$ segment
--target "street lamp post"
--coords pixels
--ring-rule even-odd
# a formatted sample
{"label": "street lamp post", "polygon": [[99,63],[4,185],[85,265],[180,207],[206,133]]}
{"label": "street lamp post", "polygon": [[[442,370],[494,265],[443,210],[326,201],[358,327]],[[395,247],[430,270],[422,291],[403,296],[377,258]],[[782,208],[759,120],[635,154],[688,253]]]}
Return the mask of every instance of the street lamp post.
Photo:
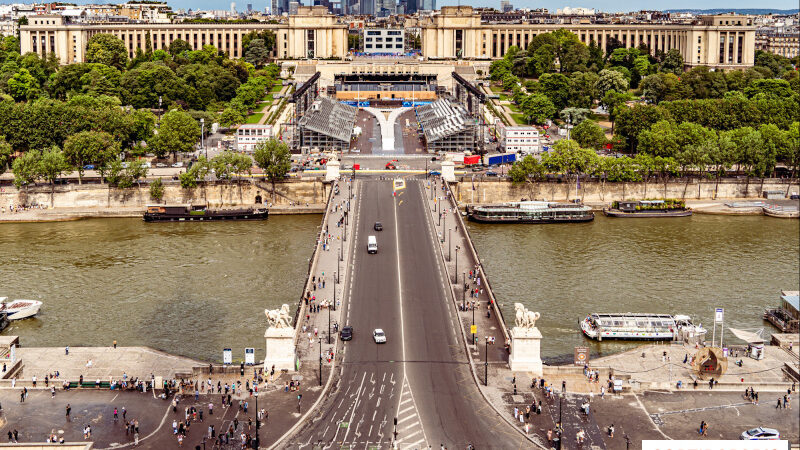
{"label": "street lamp post", "polygon": [[322,348],[321,350],[322,340],[320,336],[319,341],[319,386],[322,386]]}
{"label": "street lamp post", "polygon": [[453,283],[457,283],[457,279],[458,261],[458,253],[460,249],[460,246],[456,246],[455,249],[455,262],[454,279]]}
{"label": "street lamp post", "polygon": [[163,96],[159,95],[159,108],[158,123],[160,127],[160,117],[162,113],[162,97]]}
{"label": "street lamp post", "polygon": [[484,385],[488,387],[488,347],[489,337],[487,336],[485,340],[485,363],[484,361],[485,372]]}
{"label": "street lamp post", "polygon": [[[334,311],[336,310],[337,298],[337,292],[336,285],[334,285],[333,294],[333,303],[329,308],[329,314],[330,312],[330,308],[332,307]],[[329,315],[329,330],[330,328],[330,313]]]}
{"label": "street lamp post", "polygon": [[[329,304],[328,311],[328,345],[332,344],[331,343],[331,307]],[[334,297],[335,295],[336,287],[334,284]],[[334,303],[335,305],[335,301],[334,299]]]}
{"label": "street lamp post", "polygon": [[254,393],[255,398],[256,414],[256,423],[255,440],[255,444],[256,448],[259,448],[260,440],[259,434],[260,422],[259,416],[260,414],[258,407],[258,393],[257,389]]}
{"label": "street lamp post", "polygon": [[451,253],[452,248],[452,244],[451,233],[452,229],[448,229],[448,261],[451,261],[452,259],[452,251]]}

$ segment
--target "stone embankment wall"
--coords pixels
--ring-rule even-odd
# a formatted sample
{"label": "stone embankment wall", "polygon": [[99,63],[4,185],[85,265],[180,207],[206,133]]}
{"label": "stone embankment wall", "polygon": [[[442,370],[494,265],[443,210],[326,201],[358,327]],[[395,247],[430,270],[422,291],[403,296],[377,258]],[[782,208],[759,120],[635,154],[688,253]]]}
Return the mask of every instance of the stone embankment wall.
{"label": "stone embankment wall", "polygon": [[723,179],[718,183],[714,180],[676,180],[665,183],[656,181],[648,182],[615,183],[592,181],[581,181],[576,195],[576,184],[574,180],[570,182],[551,182],[517,183],[499,179],[476,181],[463,177],[453,187],[453,191],[460,203],[493,203],[528,200],[567,201],[578,198],[587,203],[610,203],[615,200],[659,199],[670,198],[689,200],[700,200],[750,198],[761,198],[763,191],[800,192],[800,184],[796,181],[790,184],[788,180],[780,179],[762,179],[752,178],[749,182],[745,179]]}
{"label": "stone embankment wall", "polygon": [[10,186],[3,187],[0,193],[0,207],[15,204],[31,205],[36,204],[55,207],[105,208],[126,207],[144,207],[149,204],[207,204],[214,207],[222,207],[254,204],[257,196],[276,205],[303,204],[318,204],[325,203],[330,186],[317,179],[289,180],[276,184],[275,195],[271,195],[271,184],[267,181],[258,181],[244,180],[241,184],[213,183],[190,189],[182,189],[179,184],[170,182],[164,184],[164,196],[160,202],[150,197],[149,185],[124,189],[112,188],[105,184],[63,185],[52,187],[48,185],[31,186],[20,189]]}

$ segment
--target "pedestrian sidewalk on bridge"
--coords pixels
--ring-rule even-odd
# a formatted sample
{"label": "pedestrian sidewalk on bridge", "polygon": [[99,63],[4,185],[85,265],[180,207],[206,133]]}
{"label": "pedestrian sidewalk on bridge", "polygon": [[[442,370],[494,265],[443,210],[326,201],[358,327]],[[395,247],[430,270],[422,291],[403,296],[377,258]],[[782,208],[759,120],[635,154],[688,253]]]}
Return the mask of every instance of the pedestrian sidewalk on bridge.
{"label": "pedestrian sidewalk on bridge", "polygon": [[[459,212],[447,198],[447,192],[439,179],[431,179],[425,182],[427,204],[430,209],[433,225],[441,244],[441,248],[450,278],[450,286],[455,294],[462,330],[467,340],[472,357],[476,365],[483,365],[488,355],[489,364],[507,365],[509,355],[505,345],[505,338],[500,321],[502,320],[489,305],[489,295],[485,280],[476,268],[479,264],[469,250],[466,233],[459,224],[458,216]],[[474,323],[477,329],[476,342],[472,342],[471,327]],[[457,277],[457,281],[453,279],[453,273]]]}
{"label": "pedestrian sidewalk on bridge", "polygon": [[[318,366],[320,354],[323,354],[323,365],[329,367],[336,356],[338,332],[344,325],[342,302],[349,265],[351,261],[350,247],[353,224],[349,217],[345,218],[348,207],[348,196],[352,194],[355,198],[355,187],[349,179],[336,182],[331,200],[327,206],[327,214],[321,228],[327,232],[318,234],[317,247],[317,260],[308,276],[313,279],[306,292],[298,319],[300,330],[296,344],[301,366]],[[354,207],[352,197],[350,207]]]}

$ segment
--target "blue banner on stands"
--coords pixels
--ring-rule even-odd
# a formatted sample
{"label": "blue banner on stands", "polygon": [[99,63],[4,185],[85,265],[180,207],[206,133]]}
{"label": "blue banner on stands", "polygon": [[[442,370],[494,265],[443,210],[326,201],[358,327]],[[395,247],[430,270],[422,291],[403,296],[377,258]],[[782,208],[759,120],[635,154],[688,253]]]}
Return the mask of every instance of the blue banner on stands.
{"label": "blue banner on stands", "polygon": [[429,101],[403,101],[402,104],[403,107],[411,107],[427,105],[431,103],[433,103]]}
{"label": "blue banner on stands", "polygon": [[370,106],[370,102],[369,101],[366,101],[362,102],[358,102],[357,106],[360,107],[368,107]]}
{"label": "blue banner on stands", "polygon": [[543,151],[547,152],[549,151],[549,147],[547,146],[543,146]]}
{"label": "blue banner on stands", "polygon": [[358,106],[358,102],[354,101],[343,101],[340,103],[343,103],[349,106],[357,107]]}

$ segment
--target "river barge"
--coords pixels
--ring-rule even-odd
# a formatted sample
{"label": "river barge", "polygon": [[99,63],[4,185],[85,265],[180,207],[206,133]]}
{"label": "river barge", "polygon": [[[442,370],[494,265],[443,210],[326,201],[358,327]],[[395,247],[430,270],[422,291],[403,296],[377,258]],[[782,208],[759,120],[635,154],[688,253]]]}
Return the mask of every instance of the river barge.
{"label": "river barge", "polygon": [[699,325],[694,325],[689,316],[681,315],[633,313],[616,314],[594,313],[586,317],[580,324],[583,334],[589,338],[601,341],[605,339],[632,340],[654,340],[669,341],[683,338],[700,339],[706,334],[706,330]]}
{"label": "river barge", "polygon": [[145,222],[168,222],[191,221],[254,220],[264,220],[268,218],[268,208],[262,208],[216,209],[210,209],[205,205],[150,205],[142,217]]}
{"label": "river barge", "polygon": [[508,203],[500,205],[492,205],[468,207],[466,212],[469,220],[481,223],[515,223],[536,224],[559,223],[586,222],[594,220],[594,214],[590,208],[584,205],[568,203],[556,203],[541,201],[525,201]]}
{"label": "river barge", "polygon": [[607,217],[630,217],[643,218],[666,217],[684,217],[693,215],[691,209],[686,207],[684,201],[672,200],[642,200],[640,201],[614,201],[610,209],[604,209],[603,212]]}
{"label": "river barge", "polygon": [[795,333],[800,332],[800,291],[782,291],[780,305],[776,308],[769,308],[765,310],[763,318],[768,321],[783,333]]}

